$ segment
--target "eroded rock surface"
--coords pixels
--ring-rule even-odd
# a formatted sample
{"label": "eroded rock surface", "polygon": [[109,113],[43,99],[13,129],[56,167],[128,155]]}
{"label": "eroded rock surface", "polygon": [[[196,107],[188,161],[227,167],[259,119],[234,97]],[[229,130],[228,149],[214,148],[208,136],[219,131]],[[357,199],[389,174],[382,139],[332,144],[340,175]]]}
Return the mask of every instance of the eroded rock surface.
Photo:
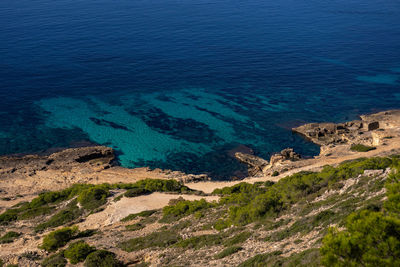
{"label": "eroded rock surface", "polygon": [[358,120],[342,123],[310,123],[292,129],[293,132],[298,133],[315,143],[321,146],[326,146],[334,144],[353,144],[376,145],[380,145],[384,143],[385,139],[396,136],[400,136],[400,110],[392,110],[373,114],[360,116],[360,120]]}
{"label": "eroded rock surface", "polygon": [[[49,155],[28,155],[20,157],[12,156],[6,156],[0,157],[0,194],[1,198],[10,197],[14,199],[16,195],[32,195],[45,190],[60,190],[76,183],[91,183],[95,184],[106,183],[116,183],[123,182],[128,183],[147,178],[160,179],[175,179],[182,182],[194,182],[210,180],[208,176],[204,174],[197,175],[187,174],[177,171],[173,171],[157,169],[152,170],[146,167],[133,169],[123,168],[114,164],[115,160],[114,152],[112,148],[101,146],[92,146],[90,147],[84,147],[67,149],[53,153]],[[0,200],[0,210],[3,208]]]}
{"label": "eroded rock surface", "polygon": [[296,153],[292,148],[286,148],[280,152],[272,155],[269,162],[262,158],[251,154],[241,153],[239,152],[235,153],[235,157],[241,162],[248,165],[248,171],[251,176],[268,175],[275,171],[281,171],[291,162],[300,160],[301,158],[300,154]]}

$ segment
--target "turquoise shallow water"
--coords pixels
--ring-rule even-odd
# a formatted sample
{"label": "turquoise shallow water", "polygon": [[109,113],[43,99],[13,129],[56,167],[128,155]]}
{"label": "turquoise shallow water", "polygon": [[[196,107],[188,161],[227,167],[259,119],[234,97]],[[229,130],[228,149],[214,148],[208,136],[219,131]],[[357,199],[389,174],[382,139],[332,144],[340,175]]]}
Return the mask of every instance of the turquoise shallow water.
{"label": "turquoise shallow water", "polygon": [[145,166],[167,168],[195,173],[210,173],[214,178],[225,179],[246,169],[229,156],[232,150],[242,144],[250,148],[258,155],[266,157],[287,147],[293,147],[307,157],[318,153],[318,147],[291,133],[290,128],[299,124],[312,121],[341,121],[355,119],[359,114],[400,107],[400,4],[395,1],[376,1],[372,3],[356,0],[337,0],[328,2],[284,0],[269,2],[255,0],[243,2],[239,1],[113,1],[23,0],[19,1],[3,0],[0,7],[0,154],[28,153],[42,151],[52,148],[75,146],[89,142],[111,146],[116,150],[120,164],[127,167]]}

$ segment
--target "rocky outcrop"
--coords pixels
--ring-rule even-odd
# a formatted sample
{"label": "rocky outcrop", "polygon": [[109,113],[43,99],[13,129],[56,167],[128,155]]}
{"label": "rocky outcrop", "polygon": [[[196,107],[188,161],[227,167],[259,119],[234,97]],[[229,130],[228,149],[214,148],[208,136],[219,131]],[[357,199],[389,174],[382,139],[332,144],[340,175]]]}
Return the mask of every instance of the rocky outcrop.
{"label": "rocky outcrop", "polygon": [[254,176],[258,174],[263,172],[263,169],[269,165],[268,161],[257,156],[240,152],[236,152],[235,154],[235,158],[248,166],[248,172],[250,176]]}
{"label": "rocky outcrop", "polygon": [[292,148],[288,148],[283,150],[279,153],[277,153],[271,156],[270,161],[270,165],[274,166],[275,165],[282,162],[287,161],[296,161],[301,159],[301,155],[295,152],[294,151]]}
{"label": "rocky outcrop", "polygon": [[112,148],[101,146],[92,146],[88,147],[72,148],[63,150],[47,155],[6,156],[0,157],[0,198],[19,195],[31,195],[46,190],[59,190],[70,186],[76,183],[91,183],[95,184],[106,183],[131,183],[141,179],[149,178],[156,179],[175,179],[184,183],[191,182],[207,181],[211,179],[206,174],[193,175],[177,171],[143,168],[128,169],[116,165],[114,152]]}
{"label": "rocky outcrop", "polygon": [[283,168],[291,162],[300,160],[301,158],[300,154],[296,153],[292,148],[286,148],[280,152],[272,155],[269,162],[266,160],[255,155],[237,152],[235,155],[236,159],[245,164],[248,165],[248,171],[250,176],[254,176],[265,175],[271,174],[273,171],[278,170],[282,171]]}
{"label": "rocky outcrop", "polygon": [[114,153],[112,148],[101,146],[94,146],[90,147],[86,147],[66,149],[49,155],[50,156],[28,155],[21,157],[8,156],[0,157],[0,174],[13,173],[27,173],[34,174],[39,171],[53,170],[68,171],[76,167],[81,168],[85,167],[99,170],[100,169],[106,169],[111,167],[115,159]]}
{"label": "rocky outcrop", "polygon": [[293,132],[298,133],[315,143],[321,146],[335,145],[340,144],[354,144],[377,145],[382,144],[384,139],[392,135],[399,136],[400,122],[400,110],[392,110],[373,114],[360,116],[360,120],[356,120],[343,123],[310,123],[292,129]]}

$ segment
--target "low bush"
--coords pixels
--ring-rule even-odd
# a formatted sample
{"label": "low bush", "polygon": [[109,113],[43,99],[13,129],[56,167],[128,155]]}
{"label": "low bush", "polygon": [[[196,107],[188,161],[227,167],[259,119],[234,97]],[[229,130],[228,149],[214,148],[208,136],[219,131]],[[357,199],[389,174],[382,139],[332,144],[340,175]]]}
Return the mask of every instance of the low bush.
{"label": "low bush", "polygon": [[216,221],[213,226],[216,230],[220,231],[227,228],[231,226],[231,222],[230,220],[226,220],[220,219]]}
{"label": "low bush", "polygon": [[56,205],[61,202],[67,200],[71,199],[85,191],[89,190],[90,188],[107,187],[107,185],[96,185],[80,184],[76,184],[68,188],[60,191],[50,192],[46,192],[42,193],[37,197],[30,202],[21,203],[16,207],[9,209],[0,215],[0,224],[6,224],[12,221],[18,220],[29,219],[48,214],[52,213],[56,209]]}
{"label": "low bush", "polygon": [[65,227],[67,228],[62,228],[52,232],[45,236],[42,243],[41,248],[51,252],[56,250],[61,247],[62,247],[75,237],[75,236],[78,232],[78,228],[76,227]]}
{"label": "low bush", "polygon": [[124,194],[124,196],[129,198],[134,197],[135,197],[139,196],[144,195],[152,193],[146,189],[142,188],[134,188],[127,190]]}
{"label": "low bush", "polygon": [[0,244],[9,243],[11,243],[17,238],[21,235],[21,233],[13,232],[15,231],[12,231],[8,232],[1,237],[0,238]]}
{"label": "low bush", "polygon": [[351,145],[350,149],[352,150],[350,151],[361,152],[367,152],[373,150],[377,149],[375,148],[377,147],[368,146],[361,144],[354,144],[352,145]]}
{"label": "low bush", "polygon": [[155,213],[156,212],[158,211],[156,210],[145,210],[147,211],[143,211],[139,213],[131,214],[126,217],[120,220],[123,222],[129,221],[134,219],[138,217],[148,217]]}
{"label": "low bush", "polygon": [[130,231],[135,231],[140,230],[146,227],[144,226],[146,225],[144,225],[140,223],[137,223],[132,225],[128,225],[127,224],[126,229]]}
{"label": "low bush", "polygon": [[231,255],[243,249],[242,247],[236,246],[231,246],[233,247],[229,247],[225,249],[214,257],[217,259],[221,259]]}
{"label": "low bush", "polygon": [[46,267],[62,267],[66,266],[67,262],[63,255],[63,251],[62,251],[58,253],[50,256],[46,258],[42,261],[41,266]]}
{"label": "low bush", "polygon": [[72,201],[71,201],[66,207],[54,215],[47,221],[38,225],[35,227],[35,231],[42,231],[50,227],[55,227],[63,225],[72,221],[80,217],[84,212],[84,210],[79,208],[77,205],[77,201],[76,199]]}
{"label": "low bush", "polygon": [[251,235],[251,233],[246,231],[243,232],[236,235],[231,238],[225,239],[224,241],[224,245],[227,246],[231,246],[245,242]]}
{"label": "low bush", "polygon": [[72,264],[76,264],[80,262],[83,262],[89,254],[95,251],[95,248],[88,245],[88,244],[83,241],[77,241],[77,242],[70,244],[66,250],[64,251],[64,255]]}
{"label": "low bush", "polygon": [[320,192],[332,187],[339,181],[358,176],[368,169],[384,169],[399,163],[399,159],[394,157],[390,158],[375,158],[361,159],[345,162],[336,167],[327,166],[320,172],[300,172],[290,176],[283,178],[274,184],[270,183],[263,186],[260,184],[254,184],[240,183],[235,186],[214,190],[213,194],[223,195],[219,202],[220,205],[229,205],[229,217],[224,222],[223,226],[225,227],[231,224],[239,225],[243,225],[272,216],[276,215],[298,201],[302,201],[308,197],[313,197]]}
{"label": "low bush", "polygon": [[115,254],[111,252],[104,250],[98,250],[94,252],[93,252],[87,256],[84,265],[86,267],[123,267],[124,265],[116,259]]}
{"label": "low bush", "polygon": [[275,252],[263,254],[259,254],[245,261],[238,266],[239,267],[254,267],[273,266],[281,266],[284,264],[280,263],[279,263],[275,265],[276,261],[276,256],[278,256],[283,253],[280,251],[275,251]]}
{"label": "low bush", "polygon": [[105,188],[101,188],[97,186],[96,187],[90,188],[80,193],[77,199],[78,201],[84,209],[89,210],[93,210],[105,204],[107,200],[106,200],[109,195],[110,195],[109,191]]}
{"label": "low bush", "polygon": [[[196,191],[192,190],[176,180],[172,179],[145,179],[131,184],[116,184],[112,185],[112,187],[129,190],[134,189],[142,189],[143,194],[146,194],[150,192],[169,192],[188,193],[192,193]],[[138,191],[131,191],[138,193],[141,191],[137,190]]]}
{"label": "low bush", "polygon": [[[103,184],[99,185],[81,184],[76,184],[66,189],[59,191],[41,193],[38,197],[29,202],[21,203],[19,205],[7,210],[0,215],[0,224],[8,224],[13,221],[33,218],[53,213],[57,207],[56,205],[64,201],[69,200],[77,196],[78,201],[85,210],[91,211],[106,203],[106,198],[110,195],[108,190],[117,188],[122,189],[127,189],[126,196],[131,197],[152,192],[166,192],[189,193],[193,193],[197,192],[185,186],[181,183],[173,179],[168,180],[160,179],[147,179],[129,184]],[[54,220],[67,222],[69,220],[60,219],[60,217],[70,218],[71,212],[64,209]],[[50,226],[58,226],[63,224],[51,224]],[[39,231],[47,227],[40,226]],[[77,214],[72,212],[75,216]]]}
{"label": "low bush", "polygon": [[163,217],[161,221],[164,222],[169,222],[174,221],[182,217],[195,213],[195,212],[215,206],[215,204],[207,202],[204,198],[200,200],[196,200],[192,201],[184,200],[179,201],[174,205],[170,205],[163,208]]}
{"label": "low bush", "polygon": [[400,184],[399,161],[394,167],[395,171],[391,173],[387,181],[386,187],[387,191],[387,199],[384,204],[384,211],[379,211],[369,210],[367,209],[355,212],[348,216],[345,230],[340,231],[336,228],[330,228],[328,234],[324,237],[321,249],[322,258],[321,263],[326,266],[400,266]]}
{"label": "low bush", "polygon": [[147,248],[154,247],[158,247],[162,248],[167,247],[176,243],[181,239],[180,236],[173,232],[169,231],[161,231],[159,232],[155,232],[143,237],[134,238],[127,241],[120,243],[119,247],[123,250],[130,252]]}

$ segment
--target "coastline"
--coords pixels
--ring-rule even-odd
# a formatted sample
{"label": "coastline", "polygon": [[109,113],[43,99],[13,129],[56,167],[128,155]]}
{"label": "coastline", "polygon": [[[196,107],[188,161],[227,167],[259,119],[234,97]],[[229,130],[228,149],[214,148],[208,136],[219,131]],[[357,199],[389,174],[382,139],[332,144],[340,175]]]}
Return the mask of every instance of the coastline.
{"label": "coastline", "polygon": [[[235,155],[238,159],[246,163],[247,157],[261,165],[258,172],[241,180],[233,181],[211,181],[211,178],[204,174],[196,175],[176,171],[156,169],[152,170],[146,167],[130,169],[114,165],[115,158],[114,151],[110,148],[102,146],[90,146],[66,149],[47,155],[4,156],[0,157],[0,174],[2,178],[0,189],[2,198],[19,194],[29,198],[33,197],[43,190],[60,190],[76,183],[88,183],[99,184],[104,183],[135,182],[144,178],[161,179],[175,179],[194,189],[201,190],[208,193],[217,188],[234,185],[241,182],[276,181],[283,177],[299,171],[319,170],[323,165],[336,165],[344,161],[363,157],[382,156],[396,153],[400,153],[400,110],[392,110],[366,115],[361,115],[360,120],[336,124],[332,123],[309,123],[292,129],[295,132],[301,134],[310,141],[320,145],[321,151],[319,155],[308,159],[290,159],[268,160],[262,159],[250,154],[239,153],[244,159]],[[367,152],[356,152],[350,150],[351,145],[357,143],[375,146],[375,149]],[[5,204],[0,201],[1,207]],[[278,176],[273,174],[279,172]]]}
{"label": "coastline", "polygon": [[[127,262],[147,261],[152,262],[157,262],[157,256],[151,258],[141,252],[135,253],[127,253],[118,248],[115,234],[124,234],[124,237],[134,237],[148,235],[166,226],[158,222],[152,222],[146,227],[135,232],[126,232],[127,223],[120,220],[130,214],[154,210],[161,210],[178,199],[190,201],[204,199],[210,203],[217,203],[220,196],[208,194],[216,189],[234,185],[243,182],[253,184],[257,182],[277,181],[286,176],[302,171],[320,171],[324,165],[336,166],[344,161],[357,159],[362,157],[387,156],[400,153],[400,110],[396,110],[394,117],[389,120],[383,131],[379,128],[372,130],[362,131],[362,135],[368,134],[372,138],[373,131],[384,132],[389,131],[393,136],[376,145],[375,149],[365,152],[350,151],[352,141],[337,140],[333,143],[329,143],[327,148],[321,147],[321,154],[311,159],[304,159],[296,157],[284,158],[281,154],[273,155],[270,161],[263,159],[258,160],[265,168],[265,174],[262,168],[256,175],[242,180],[220,182],[211,180],[205,175],[193,175],[174,171],[144,168],[129,169],[113,165],[115,157],[114,152],[111,148],[100,146],[85,147],[68,149],[56,152],[47,156],[41,155],[29,155],[21,157],[0,157],[0,175],[2,183],[0,183],[0,213],[22,202],[30,201],[44,191],[55,191],[67,188],[76,183],[101,184],[106,183],[133,183],[147,178],[154,179],[176,179],[191,189],[201,191],[199,195],[195,195],[182,192],[154,192],[136,197],[120,198],[126,193],[124,189],[112,190],[112,196],[102,208],[68,225],[77,225],[81,230],[100,229],[105,233],[100,240],[88,239],[92,243],[103,246],[118,254],[119,258]],[[24,232],[24,236],[13,243],[4,245],[0,244],[0,257],[11,263],[22,263],[22,266],[34,266],[22,256],[28,251],[32,251],[43,257],[49,255],[38,248],[43,238],[49,230],[40,233],[32,232],[32,227],[38,222],[21,220],[4,228],[10,230]],[[220,233],[215,228],[198,230],[182,234],[186,236],[216,235]],[[259,253],[268,251],[267,243],[255,243],[250,240],[248,245],[252,255],[257,252],[252,248],[257,247]],[[313,231],[305,238],[308,248],[319,231]],[[274,176],[270,174],[273,170],[287,168],[287,170]],[[380,170],[380,175],[387,175],[388,170]],[[325,153],[326,149],[330,149],[332,153]],[[358,136],[352,140],[358,142]],[[367,143],[372,140],[362,139]],[[325,124],[312,124],[316,126]],[[251,158],[256,156],[248,154]],[[380,195],[383,191],[376,193]]]}

